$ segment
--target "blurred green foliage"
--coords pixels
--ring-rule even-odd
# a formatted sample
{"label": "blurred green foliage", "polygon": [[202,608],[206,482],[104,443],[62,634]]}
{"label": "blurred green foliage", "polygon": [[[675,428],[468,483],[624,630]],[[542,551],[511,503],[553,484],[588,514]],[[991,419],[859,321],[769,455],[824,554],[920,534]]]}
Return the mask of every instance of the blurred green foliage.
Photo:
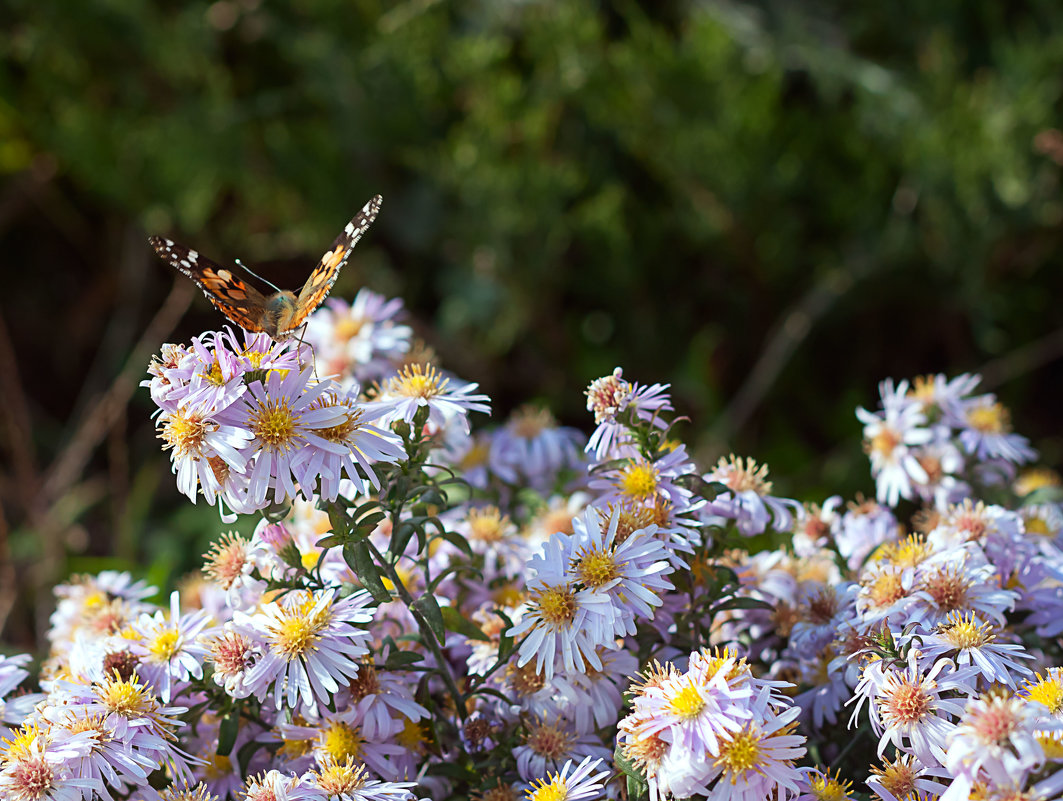
{"label": "blurred green foliage", "polygon": [[[885,376],[982,369],[1050,460],[1058,458],[1059,324],[1063,73],[1063,8],[1054,3],[1002,4],[987,2],[861,6],[839,3],[432,2],[218,0],[211,2],[9,0],[0,7],[0,230],[6,288],[0,307],[17,359],[18,382],[5,370],[6,391],[24,395],[38,469],[66,447],[75,423],[109,385],[172,281],[147,249],[145,231],[169,234],[216,256],[262,264],[278,284],[298,286],[314,257],[370,195],[381,192],[385,208],[335,290],[350,299],[362,284],[406,300],[419,330],[453,371],[480,384],[496,401],[496,418],[532,397],[550,403],[564,422],[588,428],[580,390],[619,363],[631,380],[672,382],[688,439],[706,458],[732,448],[770,463],[780,491],[800,495],[871,490],[853,407],[876,404],[875,383]],[[212,512],[180,505],[152,436],[147,400],[138,396],[84,469],[104,482],[61,524],[63,550],[190,568],[219,525]],[[13,532],[31,531],[23,484],[6,474],[2,497]],[[221,323],[199,297],[173,340]],[[41,556],[33,539],[11,540],[21,559]]]}

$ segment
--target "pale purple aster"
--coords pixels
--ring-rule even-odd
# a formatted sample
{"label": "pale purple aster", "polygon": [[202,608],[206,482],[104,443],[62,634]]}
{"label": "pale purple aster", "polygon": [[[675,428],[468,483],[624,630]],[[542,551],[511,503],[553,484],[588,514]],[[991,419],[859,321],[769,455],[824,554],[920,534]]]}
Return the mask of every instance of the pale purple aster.
{"label": "pale purple aster", "polygon": [[713,670],[708,670],[704,663],[682,674],[668,675],[657,685],[636,696],[633,712],[629,717],[639,721],[637,728],[640,737],[656,735],[688,754],[709,754],[714,757],[720,754],[720,741],[727,733],[740,730],[744,722],[753,716],[749,703],[754,691],[737,668],[735,658],[727,654],[726,658],[714,660]]}
{"label": "pale purple aster", "polygon": [[[916,758],[908,754],[897,754],[893,761],[883,759],[883,768],[871,767],[872,774],[865,782],[882,801],[912,801],[913,797],[920,798],[938,798],[946,789],[946,784],[936,780],[941,778],[947,782],[950,778],[948,772],[938,765],[926,765]],[[894,795],[893,789],[904,790],[900,795]]]}
{"label": "pale purple aster", "polygon": [[678,482],[680,478],[695,473],[696,469],[684,445],[680,445],[651,461],[641,455],[636,455],[602,468],[595,469],[588,484],[588,490],[597,494],[594,502],[598,507],[617,502],[648,504],[652,505],[660,499],[682,508],[688,507],[692,493]]}
{"label": "pale purple aster", "polygon": [[973,682],[977,671],[974,667],[956,668],[952,660],[940,659],[924,674],[917,664],[918,649],[911,650],[906,668],[884,667],[876,661],[867,665],[852,700],[857,702],[850,724],[851,728],[864,698],[870,698],[869,712],[873,731],[879,738],[878,752],[880,757],[890,743],[904,753],[911,753],[928,765],[943,765],[948,736],[955,727],[955,719],[964,714],[963,700],[947,695],[954,692],[969,696],[975,693]]}
{"label": "pale purple aster", "polygon": [[8,801],[81,801],[104,789],[98,779],[75,775],[72,766],[90,747],[91,734],[86,733],[57,740],[45,731],[26,738],[21,738],[17,752],[9,751],[0,757],[0,797]]}
{"label": "pale purple aster", "polygon": [[202,665],[208,649],[198,640],[212,620],[210,613],[201,609],[181,614],[179,592],[175,591],[170,596],[169,620],[160,609],[150,615],[143,614],[133,628],[142,638],[129,644],[129,651],[139,656],[138,672],[156,690],[164,704],[169,702],[181,686],[192,678],[200,679],[203,675]]}
{"label": "pale purple aster", "polygon": [[123,796],[132,788],[147,785],[149,776],[160,767],[152,752],[145,753],[131,744],[141,745],[142,740],[128,735],[136,734],[137,729],[126,729],[127,737],[118,737],[102,716],[81,714],[78,708],[71,709],[63,706],[45,706],[41,710],[42,719],[50,723],[49,735],[57,742],[74,739],[85,745],[67,764],[72,773],[81,778],[97,781],[96,795],[109,801],[114,801],[114,793]]}
{"label": "pale purple aster", "polygon": [[858,571],[868,556],[881,544],[898,540],[902,532],[902,528],[897,519],[889,508],[873,501],[867,501],[858,505],[852,505],[841,517],[835,537],[836,547],[851,571]]}
{"label": "pale purple aster", "polygon": [[552,487],[560,470],[575,468],[580,462],[583,437],[576,429],[560,426],[547,409],[526,406],[514,412],[504,426],[495,433],[491,440],[488,465],[490,469],[504,481],[515,484],[522,480],[535,489],[545,491]]}
{"label": "pale purple aster", "polygon": [[998,458],[1014,464],[1021,464],[1037,459],[1037,451],[1030,447],[1028,438],[1012,432],[1009,412],[991,393],[966,400],[958,404],[950,422],[960,429],[959,440],[964,449],[981,462]]}
{"label": "pale purple aster", "polygon": [[570,758],[559,773],[554,773],[547,777],[533,780],[532,787],[527,790],[526,801],[579,801],[599,798],[604,794],[606,781],[611,774],[609,771],[594,772],[604,764],[604,759],[587,756],[568,774],[574,763]]}
{"label": "pale purple aster", "polygon": [[249,679],[249,673],[256,663],[262,658],[267,646],[259,633],[253,630],[240,630],[231,622],[227,622],[222,629],[204,640],[204,644],[208,650],[206,660],[212,663],[212,680],[229,695],[234,698],[247,698],[255,688]]}
{"label": "pale purple aster", "polygon": [[[406,721],[416,722],[429,717],[430,712],[413,699],[418,676],[400,671],[377,670],[371,663],[361,663],[359,670],[358,681],[341,696],[342,705],[353,709],[361,723],[362,733],[371,741],[387,738],[394,732],[396,720],[405,725]],[[386,662],[388,655],[385,651],[381,656],[381,662]]]}
{"label": "pale purple aster", "polygon": [[545,673],[547,680],[553,675],[557,659],[570,671],[583,671],[587,663],[597,670],[603,666],[596,655],[598,646],[615,647],[614,636],[616,609],[607,591],[620,579],[594,589],[581,587],[569,579],[569,566],[574,556],[571,536],[558,533],[551,537],[529,563],[527,590],[529,596],[522,609],[520,620],[505,633],[509,636],[520,638],[518,668],[536,658],[536,673]]}
{"label": "pale purple aster", "polygon": [[309,784],[322,790],[330,801],[413,801],[416,797],[411,790],[418,783],[412,782],[381,781],[369,778],[368,772],[365,766],[357,763],[352,756],[340,761],[329,761],[306,773],[304,780]]}
{"label": "pale purple aster", "polygon": [[242,483],[253,435],[236,422],[218,416],[209,400],[198,405],[181,405],[171,411],[163,411],[156,420],[159,438],[164,440],[163,450],[171,450],[171,470],[176,476],[178,490],[195,503],[200,490],[209,504],[213,504],[219,495],[231,492]]}
{"label": "pale purple aster", "polygon": [[929,478],[912,451],[913,447],[928,444],[934,436],[919,402],[907,395],[908,383],[904,380],[895,388],[892,380],[886,379],[879,386],[883,410],[879,413],[871,413],[861,407],[855,413],[864,426],[865,448],[871,459],[872,476],[876,479],[876,498],[890,507],[895,507],[901,498],[911,498],[914,492],[913,484],[925,484]]}
{"label": "pale purple aster", "polygon": [[609,759],[612,751],[602,746],[601,738],[595,733],[580,735],[563,719],[550,721],[538,718],[526,722],[522,742],[513,749],[518,774],[525,782],[542,777],[564,760],[580,760],[587,758]]}
{"label": "pale purple aster", "polygon": [[312,713],[329,704],[332,696],[358,674],[358,659],[368,653],[369,633],[363,626],[373,619],[371,596],[365,589],[338,600],[334,589],[315,592],[295,591],[264,605],[254,615],[234,614],[236,626],[254,630],[266,645],[265,654],[247,671],[245,683],[261,701],[272,693],[275,707],[303,708]]}
{"label": "pale purple aster", "polygon": [[379,488],[380,484],[373,464],[397,462],[405,458],[406,454],[400,439],[388,429],[370,423],[388,412],[383,404],[358,403],[356,388],[346,393],[331,391],[322,394],[312,405],[312,409],[330,409],[339,413],[341,421],[330,426],[310,429],[315,435],[333,444],[342,446],[342,450],[328,450],[321,448],[306,448],[298,452],[293,461],[294,469],[302,474],[320,476],[319,496],[334,500],[341,492],[341,483],[345,477],[353,483],[355,492],[362,495]]}
{"label": "pale purple aster", "polygon": [[922,643],[920,647],[921,658],[929,663],[943,656],[949,656],[960,666],[974,665],[985,684],[999,683],[1013,689],[1017,687],[1016,676],[1030,676],[1033,672],[1018,660],[1034,658],[1023,645],[1011,642],[997,642],[997,636],[1003,633],[991,624],[981,621],[973,614],[964,615],[954,612],[934,633],[920,636]]}
{"label": "pale purple aster", "polygon": [[793,524],[793,515],[801,510],[801,505],[794,500],[772,496],[772,482],[767,479],[768,465],[759,465],[751,458],[743,459],[732,454],[727,458],[721,457],[715,468],[703,476],[704,480],[724,484],[728,489],[722,492],[702,509],[702,515],[714,515],[735,521],[738,531],[745,536],[752,536],[764,532],[770,524],[776,531],[789,531]]}
{"label": "pale purple aster", "polygon": [[[218,333],[210,333],[201,338],[194,336],[190,352],[194,369],[188,383],[187,395],[182,401],[182,406],[196,406],[216,412],[228,407],[247,390],[243,380],[247,369],[235,353],[227,348],[223,338]],[[211,341],[209,345],[203,340],[209,337]]]}
{"label": "pale purple aster", "polygon": [[[751,701],[752,718],[743,721],[739,730],[726,732],[706,783],[719,779],[706,796],[707,801],[760,801],[764,799],[789,797],[798,793],[802,773],[793,763],[805,755],[805,736],[794,733],[796,718],[800,711],[798,707],[786,707],[780,710],[771,703],[771,694],[768,688],[763,688]],[[750,753],[755,754],[755,760],[750,765]]]}
{"label": "pale purple aster", "polygon": [[951,440],[936,439],[926,444],[913,447],[910,452],[923,469],[927,479],[922,482],[913,480],[913,488],[916,496],[921,500],[932,504],[935,508],[942,510],[953,504],[958,503],[971,494],[971,486],[958,477],[965,469],[965,460],[961,452]]}
{"label": "pale purple aster", "polygon": [[616,367],[611,375],[595,379],[585,392],[587,399],[587,410],[594,413],[596,428],[585,447],[587,451],[593,453],[596,460],[602,461],[622,445],[628,445],[631,437],[626,428],[617,418],[628,407],[633,385],[622,377],[622,368]]}
{"label": "pale purple aster", "polygon": [[467,414],[472,411],[490,413],[489,399],[487,395],[474,393],[478,384],[455,381],[451,385],[451,378],[442,374],[433,364],[407,364],[399,372],[384,383],[375,401],[384,405],[386,412],[382,418],[384,422],[404,421],[411,424],[420,408],[428,408],[427,426],[434,430],[444,429],[449,424],[457,425],[462,432],[469,434],[470,428]]}
{"label": "pale purple aster", "polygon": [[312,371],[308,368],[301,372],[289,371],[283,379],[279,370],[270,370],[264,382],[254,381],[249,385],[247,394],[225,412],[225,421],[250,433],[252,438],[246,449],[250,456],[246,469],[248,484],[248,503],[259,509],[272,502],[281,503],[301,493],[309,495],[315,486],[317,476],[310,471],[310,465],[316,464],[311,451],[322,450],[343,456],[349,449],[344,445],[332,442],[318,435],[314,430],[340,425],[345,419],[343,409],[330,406],[321,407],[314,402],[333,387],[333,382],[326,380],[310,385]]}
{"label": "pale purple aster", "polygon": [[909,616],[909,621],[918,621],[928,628],[940,625],[951,612],[975,612],[982,618],[1003,625],[1005,612],[1013,609],[1019,593],[1002,587],[995,566],[988,562],[980,547],[973,541],[961,547],[955,547],[935,554],[919,565],[917,583]]}
{"label": "pale purple aster", "polygon": [[299,341],[294,338],[275,342],[268,334],[261,332],[257,333],[241,330],[238,335],[231,327],[227,326],[222,331],[214,334],[215,345],[224,347],[236,355],[246,373],[261,371],[299,372],[303,367],[300,362]]}
{"label": "pale purple aster", "polygon": [[583,586],[607,593],[615,605],[614,633],[619,636],[635,634],[635,619],[640,618],[653,619],[655,608],[662,605],[661,595],[675,588],[667,576],[675,571],[668,559],[669,551],[666,544],[655,537],[658,528],[655,524],[630,532],[621,542],[616,538],[620,511],[617,507],[607,519],[598,509],[589,508],[573,520],[573,533],[569,545],[572,550],[569,577]]}
{"label": "pale purple aster", "polygon": [[249,778],[243,791],[243,801],[328,801],[323,791],[301,776],[283,774],[276,770],[270,770],[263,774]]}
{"label": "pale purple aster", "polygon": [[958,724],[950,735],[944,765],[955,775],[974,780],[987,776],[992,784],[1007,786],[1044,763],[1045,755],[1036,735],[1046,730],[1046,724],[1058,731],[1063,724],[1044,721],[1046,710],[1043,706],[1013,697],[986,696],[969,701]]}
{"label": "pale purple aster", "polygon": [[187,396],[190,377],[194,369],[192,366],[193,358],[186,346],[172,343],[162,344],[159,355],[153,355],[147,370],[150,378],[141,382],[140,386],[148,387],[151,398],[160,409],[173,409]]}
{"label": "pale purple aster", "polygon": [[[142,682],[135,672],[126,679],[116,672],[90,685],[60,680],[53,681],[49,700],[61,716],[73,712],[79,719],[93,721],[92,731],[101,731],[121,744],[126,753],[136,754],[138,761],[148,760],[156,767],[165,767],[178,779],[191,782],[191,766],[199,760],[176,746],[178,732],[186,725],[179,717],[188,710],[185,706],[163,706],[146,683]],[[119,763],[111,762],[117,771]]]}
{"label": "pale purple aster", "polygon": [[335,711],[322,708],[320,716],[302,719],[296,718],[291,722],[277,721],[276,732],[287,742],[303,741],[309,743],[311,752],[317,765],[322,766],[352,757],[368,766],[376,775],[390,779],[398,779],[398,772],[393,762],[406,751],[405,747],[394,742],[394,737],[403,730],[403,721],[392,718],[387,719],[388,728],[377,730],[375,737],[369,738],[363,729],[364,719],[355,708],[338,703]]}

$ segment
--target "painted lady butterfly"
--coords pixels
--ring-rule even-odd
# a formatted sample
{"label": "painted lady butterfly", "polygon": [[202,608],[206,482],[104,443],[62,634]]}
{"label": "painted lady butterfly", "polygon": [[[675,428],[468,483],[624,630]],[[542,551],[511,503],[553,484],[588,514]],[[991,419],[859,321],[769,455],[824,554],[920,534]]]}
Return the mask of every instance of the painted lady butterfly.
{"label": "painted lady butterfly", "polygon": [[224,268],[195,251],[162,237],[150,237],[149,242],[161,257],[195,282],[214,306],[235,324],[251,332],[265,332],[278,341],[291,337],[327,297],[351,251],[379,212],[383,199],[378,195],[369,201],[347,225],[318,263],[297,296],[293,291],[279,290],[267,296],[236,277],[231,270]]}

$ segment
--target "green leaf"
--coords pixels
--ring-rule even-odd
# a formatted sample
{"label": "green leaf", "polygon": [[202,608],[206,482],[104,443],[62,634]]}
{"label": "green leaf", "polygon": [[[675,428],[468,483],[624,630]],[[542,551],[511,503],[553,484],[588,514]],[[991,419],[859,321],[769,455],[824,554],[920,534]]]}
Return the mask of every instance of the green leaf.
{"label": "green leaf", "polygon": [[392,554],[403,554],[410,540],[418,530],[417,525],[411,519],[407,519],[400,522],[394,529],[389,545],[389,549]]}
{"label": "green leaf", "polygon": [[445,627],[443,615],[437,600],[432,593],[424,593],[412,603],[411,608],[419,612],[441,645],[445,645]]}
{"label": "green leaf", "polygon": [[751,610],[758,609],[769,611],[774,611],[775,607],[773,604],[757,599],[745,597],[734,597],[722,601],[714,605],[710,611],[714,614],[724,610],[735,609]]}
{"label": "green leaf", "polygon": [[216,753],[222,756],[228,756],[231,752],[239,731],[240,714],[238,709],[234,709],[222,717],[219,725],[218,742]]}
{"label": "green leaf", "polygon": [[338,538],[342,541],[346,541],[350,533],[351,527],[351,520],[343,509],[336,504],[329,504],[328,514],[333,536]]}
{"label": "green leaf", "polygon": [[385,663],[385,668],[394,669],[404,667],[424,660],[423,654],[411,651],[406,651],[395,649],[389,651],[387,659]]}
{"label": "green leaf", "polygon": [[448,542],[452,544],[468,557],[472,558],[474,554],[469,543],[466,538],[459,533],[454,531],[449,531],[441,527],[439,535]]}
{"label": "green leaf", "polygon": [[449,606],[445,606],[441,608],[443,622],[447,629],[463,635],[471,639],[483,641],[490,641],[490,639],[481,629],[461,614],[456,608]]}
{"label": "green leaf", "polygon": [[393,598],[383,583],[380,569],[372,558],[368,545],[365,541],[346,544],[343,548],[344,561],[349,565],[377,603],[387,603]]}

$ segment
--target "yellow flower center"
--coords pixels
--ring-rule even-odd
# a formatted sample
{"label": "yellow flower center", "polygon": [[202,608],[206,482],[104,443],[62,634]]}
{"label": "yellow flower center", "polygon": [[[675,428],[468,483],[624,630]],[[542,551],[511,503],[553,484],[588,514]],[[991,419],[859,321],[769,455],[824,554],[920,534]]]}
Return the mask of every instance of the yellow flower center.
{"label": "yellow flower center", "polygon": [[176,654],[179,638],[178,632],[174,629],[165,629],[157,634],[149,646],[149,650],[155,661],[162,662],[167,662]]}
{"label": "yellow flower center", "polygon": [[652,465],[646,462],[635,462],[626,467],[621,473],[618,482],[619,489],[628,497],[639,500],[651,497],[655,494],[658,484],[658,473]]}
{"label": "yellow flower center", "polygon": [[570,587],[566,586],[547,587],[539,593],[538,604],[540,615],[543,621],[555,628],[566,628],[571,625],[574,619],[576,605],[574,596]]}
{"label": "yellow flower center", "polygon": [[685,720],[693,720],[699,716],[705,705],[705,699],[692,680],[686,680],[683,685],[669,698],[669,707],[674,714]]}
{"label": "yellow flower center", "polygon": [[1007,432],[1010,428],[1010,416],[1008,411],[1001,403],[997,402],[992,404],[973,408],[967,414],[967,420],[971,427],[981,432],[998,434]]}
{"label": "yellow flower center", "polygon": [[182,457],[188,454],[199,454],[208,428],[208,423],[197,414],[186,414],[180,411],[176,411],[163,416],[162,421],[162,432],[157,436],[165,442],[164,449],[173,448],[177,457]]}
{"label": "yellow flower center", "polygon": [[265,404],[253,412],[249,419],[249,428],[265,449],[276,452],[290,450],[293,446],[298,419],[284,399],[266,399]]}
{"label": "yellow flower center", "polygon": [[582,554],[578,559],[577,572],[583,584],[589,588],[596,589],[604,586],[619,576],[619,572],[616,563],[611,554],[598,551]]}
{"label": "yellow flower center", "polygon": [[364,741],[359,728],[351,726],[339,720],[332,720],[324,733],[323,742],[324,748],[328,755],[333,761],[338,762],[347,758],[360,759],[361,752]]}
{"label": "yellow flower center", "polygon": [[758,766],[761,755],[760,739],[752,732],[747,730],[742,730],[734,734],[731,740],[720,742],[720,754],[716,761],[716,765],[731,773],[731,780],[733,784],[739,775]]}
{"label": "yellow flower center", "polygon": [[449,380],[438,373],[433,364],[412,364],[405,367],[388,382],[388,391],[393,394],[408,397],[432,398],[444,392]]}

